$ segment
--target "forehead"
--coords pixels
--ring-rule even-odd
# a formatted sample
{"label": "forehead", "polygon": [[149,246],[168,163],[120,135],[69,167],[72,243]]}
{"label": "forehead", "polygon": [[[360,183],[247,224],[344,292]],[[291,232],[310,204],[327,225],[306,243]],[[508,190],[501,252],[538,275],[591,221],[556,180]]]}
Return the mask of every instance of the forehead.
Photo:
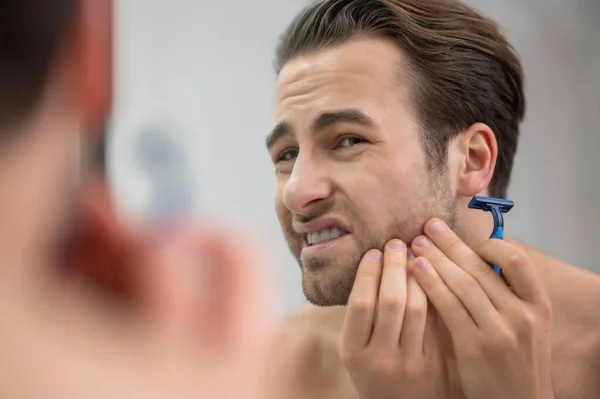
{"label": "forehead", "polygon": [[285,65],[280,74],[277,85],[275,112],[275,122],[285,121],[300,123],[300,119],[307,118],[312,119],[319,113],[336,109],[359,109],[379,123],[387,110],[393,106],[398,112],[398,106],[402,104],[407,105],[408,91],[408,83],[399,72],[405,63],[401,53],[393,44],[385,40],[369,38],[353,39],[345,44],[294,58]]}

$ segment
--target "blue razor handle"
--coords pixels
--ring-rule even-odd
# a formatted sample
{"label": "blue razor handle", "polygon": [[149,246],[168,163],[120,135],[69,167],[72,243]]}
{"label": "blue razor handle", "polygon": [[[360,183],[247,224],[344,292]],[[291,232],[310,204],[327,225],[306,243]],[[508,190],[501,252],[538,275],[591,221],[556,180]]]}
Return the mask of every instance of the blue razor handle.
{"label": "blue razor handle", "polygon": [[[509,212],[514,206],[514,201],[480,196],[474,196],[469,204],[469,208],[482,210],[484,211],[491,212],[494,222],[494,227],[490,238],[498,239],[502,240],[504,236],[504,222],[503,213]],[[497,265],[489,264],[498,276],[501,274],[501,270]]]}
{"label": "blue razor handle", "polygon": [[[496,239],[503,240],[504,236],[504,231],[503,226],[504,222],[502,212],[496,207],[491,208],[491,212],[494,218],[494,229],[492,235],[489,237]],[[489,264],[495,272],[495,273],[499,275],[501,274],[501,270],[499,266],[493,264]]]}

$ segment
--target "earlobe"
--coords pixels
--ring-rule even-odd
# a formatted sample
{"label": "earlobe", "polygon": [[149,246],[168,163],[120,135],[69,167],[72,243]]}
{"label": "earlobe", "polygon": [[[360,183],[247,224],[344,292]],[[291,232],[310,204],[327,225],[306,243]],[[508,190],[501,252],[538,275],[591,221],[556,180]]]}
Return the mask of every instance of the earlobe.
{"label": "earlobe", "polygon": [[482,194],[487,188],[492,178],[496,162],[498,150],[495,136],[491,128],[484,124],[480,123],[476,123],[464,132],[458,139],[458,146],[462,156],[463,162],[458,172],[457,195],[467,197],[471,197],[475,195]]}
{"label": "earlobe", "polygon": [[113,13],[112,0],[79,0],[80,7],[78,17],[78,47],[80,70],[80,92],[82,124],[85,132],[97,132],[102,131],[110,112],[112,101],[112,68],[113,59],[112,55]]}

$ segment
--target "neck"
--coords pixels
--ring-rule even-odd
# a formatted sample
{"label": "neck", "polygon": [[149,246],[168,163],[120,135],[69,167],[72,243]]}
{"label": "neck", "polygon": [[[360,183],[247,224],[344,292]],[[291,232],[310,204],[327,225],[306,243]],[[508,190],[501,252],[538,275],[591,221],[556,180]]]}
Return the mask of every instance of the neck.
{"label": "neck", "polygon": [[457,215],[457,219],[455,227],[455,231],[465,244],[472,248],[477,246],[488,240],[493,232],[494,226],[493,217],[491,213],[486,211],[476,210],[468,208],[469,198],[461,197],[456,200]]}

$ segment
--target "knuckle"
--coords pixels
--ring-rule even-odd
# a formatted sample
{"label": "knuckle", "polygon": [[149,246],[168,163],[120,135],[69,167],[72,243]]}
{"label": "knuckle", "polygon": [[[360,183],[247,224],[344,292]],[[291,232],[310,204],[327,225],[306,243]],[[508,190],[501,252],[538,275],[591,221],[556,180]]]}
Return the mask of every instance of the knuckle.
{"label": "knuckle", "polygon": [[424,372],[424,368],[417,362],[404,362],[399,369],[398,373],[402,378],[404,380],[409,381],[413,381],[418,380],[423,377]]}
{"label": "knuckle", "polygon": [[526,266],[528,262],[528,258],[526,254],[522,251],[518,250],[509,256],[509,257],[507,261],[508,266],[512,268],[518,268]]}
{"label": "knuckle", "polygon": [[448,238],[448,241],[446,245],[447,251],[452,252],[450,253],[455,253],[461,250],[462,248],[463,243],[458,236],[457,236],[453,234]]}
{"label": "knuckle", "polygon": [[427,312],[426,302],[424,305],[420,304],[408,304],[406,305],[405,314],[407,317],[414,318],[425,318],[427,313]]}
{"label": "knuckle", "polygon": [[354,299],[348,304],[349,311],[361,314],[373,311],[376,306],[375,301],[370,299],[364,298]]}
{"label": "knuckle", "polygon": [[386,354],[381,354],[376,356],[372,364],[372,369],[375,374],[384,377],[394,377],[397,372],[396,367],[396,363],[395,358],[391,356]]}
{"label": "knuckle", "polygon": [[464,306],[460,300],[454,296],[451,297],[446,299],[447,304],[448,308],[449,309],[453,311],[457,311]]}
{"label": "knuckle", "polygon": [[476,270],[476,272],[480,278],[484,279],[488,279],[496,275],[496,274],[494,270],[489,264],[484,261],[480,261]]}
{"label": "knuckle", "polygon": [[385,311],[394,312],[400,312],[404,309],[405,303],[400,297],[385,297],[387,298],[382,298],[381,303],[381,308],[387,310]]}
{"label": "knuckle", "polygon": [[393,268],[406,268],[406,255],[404,252],[403,254],[398,252],[390,252],[384,260],[384,267],[388,268],[392,267]]}
{"label": "knuckle", "polygon": [[538,326],[539,322],[537,317],[535,313],[531,310],[524,306],[518,313],[517,320],[517,327],[520,334],[524,336],[530,337],[534,336]]}
{"label": "knuckle", "polygon": [[480,289],[479,285],[476,280],[468,275],[464,275],[459,283],[460,288],[462,292],[469,293],[473,293]]}
{"label": "knuckle", "polygon": [[363,265],[358,269],[357,274],[357,278],[366,279],[379,279],[381,274],[380,270],[379,269],[376,265],[368,264],[370,265]]}

